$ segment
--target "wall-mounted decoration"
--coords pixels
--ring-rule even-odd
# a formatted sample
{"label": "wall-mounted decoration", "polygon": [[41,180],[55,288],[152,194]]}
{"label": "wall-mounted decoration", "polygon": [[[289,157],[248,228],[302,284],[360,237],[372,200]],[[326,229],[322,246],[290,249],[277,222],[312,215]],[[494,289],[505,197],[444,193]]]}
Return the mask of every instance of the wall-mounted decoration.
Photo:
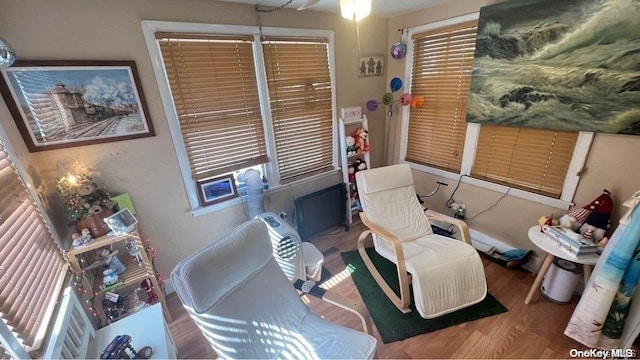
{"label": "wall-mounted decoration", "polygon": [[384,75],[385,67],[385,60],[383,55],[369,55],[367,56],[360,56],[358,63],[358,73],[360,77],[375,76],[380,76]]}
{"label": "wall-mounted decoration", "polygon": [[232,175],[227,175],[205,180],[200,180],[196,182],[200,204],[202,206],[206,206],[227,200],[234,198],[238,196],[236,185]]}
{"label": "wall-mounted decoration", "polygon": [[13,67],[1,69],[0,91],[11,112],[25,142],[30,152],[63,148],[137,138],[155,136],[146,106],[136,67],[134,61],[17,61]]}
{"label": "wall-mounted decoration", "polygon": [[628,6],[628,2],[621,0],[570,0],[564,1],[542,0],[511,0],[481,8],[480,15],[467,120],[471,122],[556,129],[631,134],[640,135],[640,45],[639,7]]}
{"label": "wall-mounted decoration", "polygon": [[407,33],[405,29],[398,29],[399,32],[401,32],[401,39],[399,42],[395,42],[392,46],[390,50],[390,54],[392,58],[397,59],[401,59],[405,57],[407,48],[406,45],[406,33]]}

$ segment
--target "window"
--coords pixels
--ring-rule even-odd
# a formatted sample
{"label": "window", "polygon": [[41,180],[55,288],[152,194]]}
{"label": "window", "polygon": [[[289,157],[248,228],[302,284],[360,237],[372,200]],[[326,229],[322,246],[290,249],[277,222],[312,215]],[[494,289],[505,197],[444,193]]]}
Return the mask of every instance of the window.
{"label": "window", "polygon": [[413,60],[407,63],[406,72],[410,75],[411,93],[425,96],[425,105],[419,109],[411,109],[403,121],[403,144],[401,150],[401,159],[424,171],[503,192],[565,209],[569,207],[578,183],[578,174],[584,163],[593,134],[517,127],[470,124],[466,124],[466,112],[469,93],[477,27],[477,13],[459,18],[410,29],[412,41],[408,52]]}
{"label": "window", "polygon": [[411,83],[411,93],[424,96],[426,101],[422,108],[410,110],[409,133],[406,160],[458,173],[461,167],[466,129],[466,113],[477,26],[477,20],[413,35],[413,65]]}
{"label": "window", "polygon": [[196,35],[159,32],[155,34],[158,39],[173,100],[192,175],[195,181],[269,161],[267,157],[253,53],[253,38],[249,36],[218,36]]}
{"label": "window", "polygon": [[[328,39],[302,39],[265,37],[263,47],[272,121],[281,183],[289,182],[303,176],[327,171],[333,169],[333,123],[331,78],[328,63]],[[304,146],[300,146],[301,139],[309,139]]]}
{"label": "window", "polygon": [[[143,21],[143,28],[150,54],[154,60],[154,66],[191,207],[195,214],[200,213],[195,185],[196,181],[262,164],[272,186],[287,184],[337,169],[335,94],[333,63],[333,33],[329,31],[238,26]],[[209,208],[218,208],[219,203]]]}
{"label": "window", "polygon": [[36,350],[41,346],[48,325],[53,316],[54,307],[63,284],[67,266],[60,249],[36,204],[9,157],[8,151],[0,140],[0,314],[3,324],[0,324],[0,339],[3,340],[0,350],[0,359],[8,355],[1,353],[11,347],[11,340],[7,338],[8,334],[2,328],[9,330],[26,351]]}
{"label": "window", "polygon": [[556,198],[560,198],[569,165],[578,136],[578,132],[542,130],[518,127],[507,127],[488,125],[481,125],[480,132],[475,159],[471,175],[477,178],[495,182]]}

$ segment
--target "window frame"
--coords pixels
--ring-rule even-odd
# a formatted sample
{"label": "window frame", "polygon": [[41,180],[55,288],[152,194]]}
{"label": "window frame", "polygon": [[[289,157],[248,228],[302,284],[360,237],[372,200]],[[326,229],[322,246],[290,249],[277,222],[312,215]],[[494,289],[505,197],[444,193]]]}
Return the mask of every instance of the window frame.
{"label": "window frame", "polygon": [[[212,212],[239,204],[244,200],[240,197],[205,207],[199,205],[196,184],[192,177],[191,171],[175,108],[161,54],[155,35],[157,31],[231,35],[250,35],[254,37],[253,50],[259,98],[264,130],[267,152],[270,162],[264,164],[265,174],[270,182],[270,191],[312,181],[322,177],[333,176],[338,170],[338,149],[335,60],[334,43],[334,31],[309,29],[265,27],[234,25],[143,20],[141,24],[148,52],[150,56],[164,111],[166,115],[182,178],[192,215],[197,216]],[[282,185],[280,179],[271,112],[266,77],[266,73],[260,33],[269,36],[306,37],[323,37],[328,39],[328,62],[331,79],[332,107],[332,137],[333,149],[332,170],[301,179]]]}
{"label": "window frame", "polygon": [[[416,163],[405,161],[408,143],[409,107],[402,107],[401,118],[401,137],[398,163],[408,163],[412,169],[502,193],[508,193],[513,196],[555,207],[560,209],[567,210],[573,205],[573,200],[594,136],[594,132],[579,132],[567,173],[560,198],[555,198],[471,177],[471,171],[474,164],[481,124],[473,123],[467,123],[460,174]],[[479,19],[479,11],[470,14],[409,28],[407,38],[411,39],[413,34],[435,30],[444,27]],[[405,84],[411,84],[413,59],[413,41],[409,41],[407,45],[404,80]]]}

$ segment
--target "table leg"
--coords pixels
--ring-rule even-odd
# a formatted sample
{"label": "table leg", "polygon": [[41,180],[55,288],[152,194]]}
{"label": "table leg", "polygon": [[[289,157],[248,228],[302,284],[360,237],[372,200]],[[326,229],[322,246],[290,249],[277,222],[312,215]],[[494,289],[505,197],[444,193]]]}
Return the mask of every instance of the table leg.
{"label": "table leg", "polygon": [[524,302],[528,305],[530,302],[535,292],[537,291],[541,284],[545,274],[549,268],[554,258],[554,256],[550,254],[547,254],[540,269],[536,278]]}
{"label": "table leg", "polygon": [[591,275],[593,269],[593,265],[591,265],[583,264],[584,283],[586,289],[586,287],[587,283]]}

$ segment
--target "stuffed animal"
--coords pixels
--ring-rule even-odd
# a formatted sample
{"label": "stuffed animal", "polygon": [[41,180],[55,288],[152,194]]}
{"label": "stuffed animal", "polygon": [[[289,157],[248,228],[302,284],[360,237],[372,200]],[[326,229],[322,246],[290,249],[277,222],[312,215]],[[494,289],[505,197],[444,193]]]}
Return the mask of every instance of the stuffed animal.
{"label": "stuffed animal", "polygon": [[611,194],[608,190],[604,189],[602,194],[588,204],[567,214],[563,215],[560,219],[561,226],[580,232],[583,236],[592,238],[597,242],[605,236],[610,226],[610,216],[613,206],[613,202]]}
{"label": "stuffed animal", "polygon": [[348,163],[348,179],[350,183],[353,182],[355,182],[355,168],[353,164],[352,163]]}
{"label": "stuffed animal", "polygon": [[354,172],[362,171],[367,169],[367,165],[365,161],[363,159],[359,159],[359,158],[355,160],[353,164],[354,170]]}
{"label": "stuffed animal", "polygon": [[357,154],[362,154],[360,153],[366,152],[370,150],[370,146],[368,140],[368,131],[362,128],[358,128],[352,135],[355,140],[355,146]]}
{"label": "stuffed animal", "polygon": [[349,156],[354,155],[357,153],[356,144],[355,138],[352,136],[347,136],[345,141],[346,143],[346,155]]}

